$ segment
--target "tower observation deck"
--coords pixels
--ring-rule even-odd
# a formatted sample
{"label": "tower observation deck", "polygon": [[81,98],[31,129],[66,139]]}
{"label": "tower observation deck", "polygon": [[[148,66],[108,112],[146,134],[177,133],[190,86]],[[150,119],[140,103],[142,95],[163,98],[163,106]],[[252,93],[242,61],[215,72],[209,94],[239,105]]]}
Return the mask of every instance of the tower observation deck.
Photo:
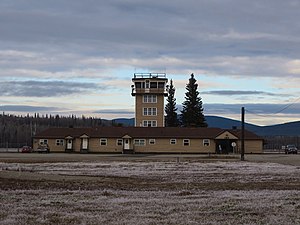
{"label": "tower observation deck", "polygon": [[168,96],[167,84],[168,80],[165,73],[134,73],[132,80],[134,84],[130,87],[132,87],[132,91],[131,95],[135,97],[135,126],[154,127],[164,127],[164,97]]}

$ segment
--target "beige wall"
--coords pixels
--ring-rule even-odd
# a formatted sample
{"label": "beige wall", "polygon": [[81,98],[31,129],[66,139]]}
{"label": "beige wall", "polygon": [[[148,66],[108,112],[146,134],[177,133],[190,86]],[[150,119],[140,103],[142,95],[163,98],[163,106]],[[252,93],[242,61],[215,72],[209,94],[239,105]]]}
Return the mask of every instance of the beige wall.
{"label": "beige wall", "polygon": [[[155,144],[150,144],[149,141],[151,139],[145,139],[145,146],[133,146],[135,152],[142,153],[164,152],[181,153],[215,153],[216,146],[214,140],[209,140],[210,143],[209,146],[203,146],[203,139],[190,139],[190,146],[183,146],[183,139],[176,139],[176,144],[170,144],[170,138],[161,138],[159,139],[155,138]],[[103,146],[100,145],[100,138],[89,138],[89,152],[97,153],[105,153],[103,152],[112,153],[122,153],[123,149],[123,146],[117,146],[117,138],[107,138],[107,145]],[[245,140],[245,153],[263,153],[263,140]],[[50,152],[65,152],[66,140],[64,140],[64,146],[56,145],[56,139],[47,139],[50,150]],[[80,137],[73,140],[73,146],[74,152],[80,152],[81,145],[81,141]],[[36,151],[40,139],[34,139],[33,143],[33,147]],[[238,149],[240,152],[241,141],[238,141]],[[135,139],[131,139],[131,143],[133,143]]]}
{"label": "beige wall", "polygon": [[34,137],[33,142],[33,146],[32,146],[34,150],[36,150],[38,146],[38,140],[40,139],[35,139]]}
{"label": "beige wall", "polygon": [[[48,139],[44,138],[48,141],[48,146],[50,150],[50,152],[65,152],[66,139],[65,141],[64,139],[64,144],[62,145],[57,145],[56,142],[57,139]],[[34,139],[33,142],[33,148],[35,151],[38,147],[41,139]]]}
{"label": "beige wall", "polygon": [[176,144],[170,144],[170,140],[171,139],[168,138],[164,139],[155,139],[155,144],[150,144],[149,141],[151,139],[145,139],[146,141],[146,145],[144,146],[134,146],[134,151],[137,152],[143,153],[152,152],[163,152],[192,153],[214,153],[215,151],[215,144],[213,140],[210,140],[210,145],[208,146],[204,146],[203,144],[203,140],[201,139],[189,139],[190,141],[190,146],[184,146],[183,143],[183,139],[176,139]]}
{"label": "beige wall", "polygon": [[123,150],[123,146],[118,146],[117,143],[117,139],[115,138],[102,138],[107,140],[106,143],[108,144],[104,145],[100,145],[100,138],[92,138],[90,139],[89,140],[89,152],[108,152],[112,153],[113,152],[117,152],[121,153]]}
{"label": "beige wall", "polygon": [[[164,125],[164,97],[162,94],[158,94],[157,97],[157,103],[143,103],[143,94],[136,94],[135,99],[135,116],[136,122],[135,126],[140,126],[140,124],[143,124],[143,120],[156,120],[157,122],[157,126],[159,127],[163,127]],[[154,108],[153,107],[157,108],[157,116],[143,116],[143,108],[148,108],[150,107]]]}
{"label": "beige wall", "polygon": [[[203,140],[197,139],[190,139],[190,146],[183,146],[183,139],[176,139],[176,144],[170,144],[170,139],[155,139],[155,144],[150,144],[149,141],[151,139],[145,139],[147,145],[143,146],[133,146],[135,152],[145,153],[150,152],[167,152],[190,153],[205,153],[209,152],[214,153],[215,149],[215,144],[213,140],[210,140],[210,146],[203,146]],[[89,138],[89,152],[98,153],[96,152],[122,153],[123,149],[123,146],[117,146],[117,138],[107,138],[107,145],[104,146],[100,145],[100,138]],[[50,152],[65,152],[66,140],[64,141],[64,145],[60,146],[56,145],[56,139],[47,139],[50,150]],[[73,140],[73,146],[74,152],[80,152],[81,144],[81,140],[82,139],[78,138]],[[34,149],[37,149],[39,141],[39,139],[34,139]],[[133,144],[134,139],[130,140]]]}
{"label": "beige wall", "polygon": [[[263,153],[263,140],[245,140],[245,153]],[[238,142],[239,149],[242,147],[240,147],[241,145],[241,141]]]}
{"label": "beige wall", "polygon": [[77,139],[73,139],[73,151],[78,152],[80,152],[81,146],[81,139],[79,138],[75,138]]}

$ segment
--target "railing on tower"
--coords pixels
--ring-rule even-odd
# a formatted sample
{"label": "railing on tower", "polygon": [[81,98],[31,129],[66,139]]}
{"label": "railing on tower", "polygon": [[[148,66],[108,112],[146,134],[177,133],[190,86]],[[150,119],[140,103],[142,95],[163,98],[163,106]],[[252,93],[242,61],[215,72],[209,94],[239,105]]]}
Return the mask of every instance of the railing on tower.
{"label": "railing on tower", "polygon": [[[165,96],[169,95],[168,94],[168,85],[166,85],[168,79],[166,78],[166,74],[164,73],[134,73],[134,78],[131,80],[133,80],[135,84],[133,85],[131,85],[132,91],[131,95],[134,96],[137,94],[162,94]],[[136,87],[136,83],[144,83],[143,79],[144,80],[148,80],[146,79],[150,79],[149,87],[146,87],[146,85],[140,87]],[[159,84],[155,85],[157,86],[151,87],[150,83],[154,82],[162,83],[164,84],[160,86]]]}
{"label": "railing on tower", "polygon": [[166,80],[166,73],[134,73],[134,79],[143,78],[165,78]]}

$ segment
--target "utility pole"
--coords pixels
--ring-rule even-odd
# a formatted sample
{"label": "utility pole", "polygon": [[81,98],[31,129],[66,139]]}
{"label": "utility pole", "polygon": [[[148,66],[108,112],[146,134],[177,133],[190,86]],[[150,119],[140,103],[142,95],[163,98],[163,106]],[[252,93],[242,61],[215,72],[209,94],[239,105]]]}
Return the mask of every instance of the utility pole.
{"label": "utility pole", "polygon": [[243,106],[241,109],[241,124],[242,122],[241,127],[241,161],[244,161],[245,144],[245,139],[244,141],[245,137],[245,110]]}

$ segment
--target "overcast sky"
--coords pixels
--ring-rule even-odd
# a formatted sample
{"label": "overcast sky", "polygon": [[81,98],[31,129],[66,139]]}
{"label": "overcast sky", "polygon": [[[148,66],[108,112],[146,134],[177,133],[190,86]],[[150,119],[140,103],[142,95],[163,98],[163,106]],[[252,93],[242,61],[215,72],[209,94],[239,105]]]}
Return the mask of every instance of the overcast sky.
{"label": "overcast sky", "polygon": [[216,115],[240,120],[240,107],[245,106],[247,122],[263,125],[300,120],[300,0],[184,0],[158,0],[145,1],[139,0],[109,0],[0,0],[0,111],[17,114],[24,114],[37,112],[41,114],[90,115],[108,119],[120,117],[132,118],[134,114],[134,99],[131,95],[131,80],[135,72],[163,72],[172,80],[176,89],[176,98],[179,109],[184,99],[185,88],[191,73],[195,74],[204,106],[204,115]]}

